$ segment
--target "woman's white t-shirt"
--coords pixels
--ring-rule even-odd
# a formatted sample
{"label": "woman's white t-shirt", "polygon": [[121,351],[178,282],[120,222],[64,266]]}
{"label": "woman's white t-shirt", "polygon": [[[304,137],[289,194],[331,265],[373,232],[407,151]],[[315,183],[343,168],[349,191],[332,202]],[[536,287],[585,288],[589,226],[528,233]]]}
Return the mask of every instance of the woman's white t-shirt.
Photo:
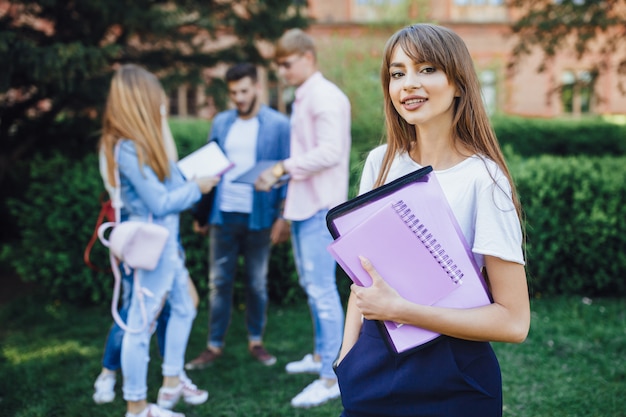
{"label": "woman's white t-shirt", "polygon": [[[522,246],[522,234],[520,221],[511,198],[511,187],[507,178],[494,161],[477,155],[473,155],[449,169],[434,171],[455,216],[480,268],[484,266],[484,255],[488,255],[524,265]],[[359,195],[372,189],[380,171],[387,145],[382,145],[371,151],[366,160],[361,178]],[[423,167],[410,158],[406,152],[395,156],[385,182],[387,183]]]}

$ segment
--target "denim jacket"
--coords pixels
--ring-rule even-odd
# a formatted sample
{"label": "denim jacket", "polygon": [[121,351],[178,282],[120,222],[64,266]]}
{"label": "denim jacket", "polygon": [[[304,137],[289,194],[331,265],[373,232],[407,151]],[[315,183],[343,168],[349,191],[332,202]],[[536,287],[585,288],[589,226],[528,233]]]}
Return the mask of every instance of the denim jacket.
{"label": "denim jacket", "polygon": [[179,213],[191,207],[201,196],[201,192],[197,184],[192,181],[188,182],[174,163],[170,161],[170,175],[161,182],[155,172],[147,165],[139,166],[135,143],[130,140],[122,140],[120,145],[117,159],[120,175],[120,188],[122,202],[129,219],[147,221],[152,214],[152,222],[165,225],[170,231],[170,238],[178,238],[179,228]]}
{"label": "denim jacket", "polygon": [[[290,135],[289,119],[284,115],[268,106],[262,105],[257,115],[259,122],[259,126],[256,150],[256,161],[267,160],[283,160],[289,157]],[[249,229],[254,230],[269,228],[280,214],[281,206],[286,194],[286,185],[268,192],[254,192],[252,212],[249,219]],[[219,113],[214,119],[208,140],[217,140],[223,149],[229,131],[237,118],[237,111],[233,109]],[[223,222],[218,203],[222,192],[220,184],[216,188],[216,200],[209,218],[211,224],[222,224]]]}

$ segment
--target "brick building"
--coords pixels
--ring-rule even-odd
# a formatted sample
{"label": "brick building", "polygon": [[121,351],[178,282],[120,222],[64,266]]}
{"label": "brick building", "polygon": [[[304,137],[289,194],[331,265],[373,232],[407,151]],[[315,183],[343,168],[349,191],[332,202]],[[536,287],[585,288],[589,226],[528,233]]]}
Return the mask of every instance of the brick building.
{"label": "brick building", "polygon": [[[492,114],[518,115],[528,117],[578,117],[585,114],[600,115],[626,115],[626,95],[620,92],[618,85],[617,67],[619,56],[626,56],[626,51],[617,57],[585,55],[580,61],[573,53],[560,53],[540,74],[537,70],[544,57],[538,53],[526,57],[514,71],[507,69],[515,42],[509,27],[520,12],[509,8],[504,0],[308,0],[307,14],[315,20],[308,31],[316,40],[321,53],[334,47],[338,40],[355,39],[373,54],[380,53],[388,37],[399,28],[411,22],[433,22],[451,28],[464,39],[474,59],[475,65],[483,86],[483,94],[487,107]],[[171,95],[177,114],[210,117],[215,110],[210,97],[204,97],[203,88],[189,88],[182,86]],[[286,108],[280,86],[268,82],[266,101],[282,110]],[[592,63],[605,61],[610,69],[595,80],[595,86],[591,82]],[[209,73],[220,76],[225,69],[219,68]],[[265,45],[265,53],[271,58],[272,50]]]}
{"label": "brick building", "polygon": [[[310,29],[310,33],[321,42],[332,35],[363,37],[368,31],[373,40],[380,39],[378,48],[382,49],[385,41],[394,31],[406,23],[398,24],[388,30],[377,28],[375,24],[383,20],[403,19],[402,22],[433,22],[451,28],[464,39],[474,59],[477,71],[483,84],[483,91],[487,107],[494,113],[535,117],[551,117],[587,114],[626,114],[626,96],[619,91],[617,72],[618,57],[608,56],[586,56],[579,61],[574,54],[561,53],[542,73],[536,72],[542,58],[538,53],[526,58],[514,73],[506,69],[515,43],[509,28],[520,12],[509,8],[504,0],[354,0],[309,0],[309,13],[317,21]],[[592,64],[601,60],[607,62],[610,70],[597,78],[594,89],[590,84]]]}

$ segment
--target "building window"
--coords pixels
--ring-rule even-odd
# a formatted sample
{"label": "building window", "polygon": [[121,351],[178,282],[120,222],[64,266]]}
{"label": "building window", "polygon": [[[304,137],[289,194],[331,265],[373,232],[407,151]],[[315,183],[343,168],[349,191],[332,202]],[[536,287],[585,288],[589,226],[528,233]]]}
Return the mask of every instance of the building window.
{"label": "building window", "polygon": [[180,85],[169,93],[169,109],[170,115],[180,116],[181,117],[194,116],[198,114],[198,105],[201,101],[200,100],[198,86]]}
{"label": "building window", "polygon": [[593,76],[591,72],[587,71],[575,71],[569,70],[562,73],[561,98],[563,112],[571,114],[584,114],[593,112],[591,104],[593,96]]}

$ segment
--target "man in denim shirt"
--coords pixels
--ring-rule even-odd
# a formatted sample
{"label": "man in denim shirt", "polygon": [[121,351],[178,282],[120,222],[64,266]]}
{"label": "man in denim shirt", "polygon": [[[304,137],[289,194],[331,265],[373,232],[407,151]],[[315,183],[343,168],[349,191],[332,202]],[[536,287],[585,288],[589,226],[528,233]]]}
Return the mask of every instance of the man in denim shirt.
{"label": "man in denim shirt", "polygon": [[276,362],[276,358],[266,351],[262,343],[263,332],[266,323],[267,291],[267,276],[271,244],[280,242],[288,236],[289,224],[281,217],[287,186],[274,188],[268,193],[255,191],[252,185],[232,181],[253,167],[257,162],[265,160],[283,160],[289,156],[290,129],[288,117],[260,103],[260,87],[258,83],[256,67],[248,62],[232,66],[226,74],[229,96],[236,108],[219,113],[213,122],[209,140],[216,140],[234,165],[222,178],[216,189],[211,212],[196,218],[193,230],[210,236],[209,275],[209,335],[206,349],[197,357],[185,365],[186,370],[202,369],[213,363],[223,352],[225,335],[230,321],[234,283],[239,255],[243,256],[245,269],[246,289],[246,321],[250,354],[268,367]]}

